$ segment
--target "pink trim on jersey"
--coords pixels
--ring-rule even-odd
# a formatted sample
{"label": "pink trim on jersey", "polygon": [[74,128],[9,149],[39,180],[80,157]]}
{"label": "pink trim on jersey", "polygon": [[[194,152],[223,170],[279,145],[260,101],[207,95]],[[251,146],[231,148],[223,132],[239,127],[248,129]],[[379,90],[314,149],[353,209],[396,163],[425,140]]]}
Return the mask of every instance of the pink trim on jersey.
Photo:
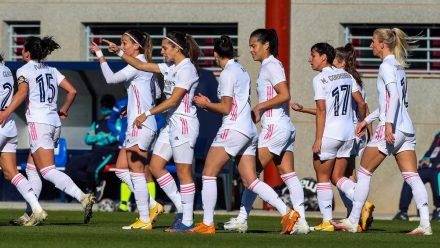
{"label": "pink trim on jersey", "polygon": [[189,99],[189,95],[187,92],[183,98],[184,105],[185,109],[185,113],[190,113],[190,108]]}
{"label": "pink trim on jersey", "polygon": [[180,193],[183,194],[191,194],[195,192],[195,187],[194,183],[190,183],[192,184],[182,185],[180,185]]}
{"label": "pink trim on jersey", "polygon": [[[272,99],[274,94],[273,92],[274,90],[272,86],[267,86],[267,95],[266,100],[268,100]],[[272,117],[272,108],[268,109],[267,109],[265,113],[266,115],[266,117]]]}
{"label": "pink trim on jersey", "polygon": [[260,184],[260,180],[258,179],[257,179],[249,186],[249,190],[253,191],[254,189],[258,184],[259,182]]}
{"label": "pink trim on jersey", "polygon": [[23,175],[19,173],[20,174],[17,174],[13,179],[12,177],[11,183],[16,186],[24,179],[24,176]]}
{"label": "pink trim on jersey", "polygon": [[40,172],[43,177],[50,171],[56,168],[53,167],[55,166],[49,166],[47,167],[46,167],[40,170]]}
{"label": "pink trim on jersey", "polygon": [[385,126],[381,126],[378,131],[375,138],[376,141],[381,139],[382,137],[383,131]]}
{"label": "pink trim on jersey", "polygon": [[164,176],[158,179],[157,180],[158,183],[161,188],[165,187],[167,185],[173,181],[174,181],[173,177],[169,173]]}
{"label": "pink trim on jersey", "polygon": [[140,100],[139,92],[136,86],[132,84],[132,87],[136,98],[137,112],[139,114],[141,113]]}
{"label": "pink trim on jersey", "polygon": [[188,133],[188,125],[186,119],[182,118],[180,118],[180,119],[182,126],[182,133],[183,135],[187,135]]}
{"label": "pink trim on jersey", "polygon": [[269,124],[268,126],[268,130],[265,136],[264,137],[265,140],[269,140],[271,137],[273,132],[274,126],[274,124]]}
{"label": "pink trim on jersey", "polygon": [[388,112],[389,104],[390,97],[388,91],[386,91],[386,99],[385,114],[385,118],[387,113]]}
{"label": "pink trim on jersey", "polygon": [[238,107],[237,102],[235,97],[233,97],[232,102],[233,106],[232,104],[231,115],[231,121],[236,121],[237,119],[237,113]]}
{"label": "pink trim on jersey", "polygon": [[221,135],[220,134],[220,138],[224,140],[225,139],[227,138],[229,131],[229,129],[225,129]]}

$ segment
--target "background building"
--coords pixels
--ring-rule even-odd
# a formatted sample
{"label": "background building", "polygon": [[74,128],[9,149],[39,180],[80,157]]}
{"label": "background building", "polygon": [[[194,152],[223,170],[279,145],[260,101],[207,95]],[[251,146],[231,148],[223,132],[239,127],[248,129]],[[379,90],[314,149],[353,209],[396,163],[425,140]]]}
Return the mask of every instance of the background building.
{"label": "background building", "polygon": [[[253,61],[248,52],[248,36],[254,29],[265,27],[265,0],[149,0],[52,0],[0,0],[0,49],[8,60],[16,60],[21,53],[20,46],[27,34],[53,35],[63,48],[49,56],[49,61],[90,61],[94,59],[88,51],[89,40],[99,41],[103,36],[117,41],[124,29],[139,28],[151,33],[160,43],[160,37],[169,30],[188,30],[202,46],[206,55],[202,64],[206,67],[216,71],[210,57],[213,37],[226,32],[236,38],[239,60],[248,69],[254,83],[261,65]],[[417,152],[420,157],[428,147],[435,133],[440,127],[439,89],[440,63],[440,2],[433,0],[421,0],[416,2],[407,0],[391,0],[386,2],[375,0],[356,1],[352,0],[291,0],[291,18],[290,67],[285,70],[290,76],[292,100],[308,106],[314,106],[311,82],[316,72],[312,71],[308,62],[311,47],[314,43],[324,41],[339,47],[350,41],[357,46],[360,59],[358,65],[361,69],[371,111],[377,107],[375,83],[379,61],[373,57],[369,48],[372,31],[378,27],[400,27],[410,34],[422,36],[419,47],[410,59],[412,66],[408,77],[409,87],[409,110],[417,132]],[[98,95],[110,92],[122,97],[124,91],[122,86],[105,87],[100,71],[88,71],[84,76],[75,71],[63,71],[78,89],[79,95],[63,131],[63,136],[69,139],[69,147],[82,148],[83,135],[86,131],[93,115],[91,91],[84,83],[84,77],[93,82]],[[403,181],[392,156],[374,174],[370,199],[376,203],[376,212],[391,213],[397,209],[399,192]],[[297,129],[295,167],[300,177],[313,176],[311,147],[313,143],[315,126],[313,117],[291,112],[293,121]],[[27,143],[27,136],[21,135],[20,146],[25,147]],[[20,116],[19,125],[24,134],[24,116]],[[257,100],[254,90],[252,100],[254,105]],[[155,56],[160,62],[160,54],[156,50]],[[342,204],[337,204],[337,210],[342,210]]]}

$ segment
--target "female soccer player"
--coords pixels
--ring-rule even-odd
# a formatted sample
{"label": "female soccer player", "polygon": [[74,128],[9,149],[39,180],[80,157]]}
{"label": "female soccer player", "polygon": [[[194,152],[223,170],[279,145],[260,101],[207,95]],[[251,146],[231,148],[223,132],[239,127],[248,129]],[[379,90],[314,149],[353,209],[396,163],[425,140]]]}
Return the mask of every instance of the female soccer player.
{"label": "female soccer player", "polygon": [[5,179],[11,182],[31,207],[32,213],[30,217],[27,215],[26,221],[22,224],[26,226],[34,226],[44,222],[47,217],[47,213],[41,207],[29,181],[17,170],[16,163],[17,130],[14,118],[8,114],[7,110],[12,100],[12,96],[14,91],[14,82],[12,74],[8,67],[3,64],[3,58],[0,53],[0,103],[1,101],[0,110],[0,165]]}
{"label": "female soccer player", "polygon": [[[27,97],[28,101],[26,111],[26,117],[28,125],[30,147],[33,161],[43,177],[54,184],[56,188],[60,189],[80,202],[84,209],[84,223],[88,223],[92,215],[92,207],[95,202],[95,196],[92,194],[84,194],[71,179],[64,173],[55,169],[54,162],[54,151],[61,133],[61,119],[67,118],[69,109],[75,98],[76,90],[66,78],[55,68],[48,66],[42,62],[50,53],[61,47],[50,37],[39,38],[31,36],[26,39],[22,53],[23,59],[27,63],[17,70],[18,90],[9,106],[3,113],[8,117]],[[64,89],[67,93],[64,103],[57,112],[57,103],[58,87]],[[38,173],[27,175],[39,178],[33,179],[29,178],[29,182],[36,181],[40,181]],[[35,192],[37,196],[41,192]]]}
{"label": "female soccer player", "polygon": [[[195,186],[192,179],[191,170],[195,145],[199,130],[199,124],[196,113],[196,108],[192,103],[192,99],[199,80],[196,67],[197,60],[200,54],[200,50],[196,42],[190,35],[177,32],[170,32],[163,38],[161,54],[164,56],[166,63],[157,64],[143,61],[128,55],[114,44],[109,42],[109,51],[115,53],[136,69],[150,72],[163,74],[165,83],[164,92],[167,99],[155,107],[141,114],[135,119],[134,123],[139,129],[144,121],[150,116],[167,111],[167,123],[160,133],[154,147],[150,165],[151,172],[157,179],[160,186],[177,207],[177,214],[173,226],[164,230],[170,232],[181,232],[193,229],[193,204],[195,192]],[[172,176],[165,168],[166,163],[173,157],[180,182],[180,194]]]}
{"label": "female soccer player", "polygon": [[219,112],[224,115],[222,125],[219,130],[215,139],[212,144],[207,156],[205,166],[203,172],[203,185],[202,196],[204,212],[203,222],[195,226],[194,232],[206,234],[215,234],[215,229],[213,217],[217,198],[217,176],[222,169],[231,157],[236,157],[238,164],[238,170],[242,179],[244,186],[257,194],[264,200],[276,208],[282,216],[282,229],[281,234],[290,234],[299,215],[298,213],[288,208],[271,187],[258,179],[256,173],[256,165],[255,156],[257,133],[255,125],[252,121],[250,103],[250,77],[244,68],[239,64],[234,61],[234,50],[232,40],[227,36],[223,36],[214,42],[214,57],[217,63],[223,70],[220,75],[219,91],[221,100],[221,103],[211,103],[208,98],[202,95],[194,97],[194,102],[201,108],[211,111]]}
{"label": "female soccer player", "polygon": [[[352,96],[359,103],[358,107],[362,120],[365,116],[366,106],[359,92],[359,87],[350,74],[344,70],[331,66],[335,57],[335,52],[333,47],[326,43],[318,43],[311,47],[311,55],[309,61],[311,65],[312,69],[321,72],[313,78],[314,97],[316,104],[316,130],[315,141],[312,148],[313,153],[313,162],[318,182],[317,187],[317,196],[320,209],[323,216],[323,222],[313,228],[316,231],[334,231],[334,227],[330,222],[332,219],[332,208],[333,194],[330,179],[334,184],[340,179],[334,177],[333,174],[340,176],[345,173],[355,137],[352,106]],[[339,170],[339,174],[334,172]]]}
{"label": "female soccer player", "polygon": [[420,223],[418,227],[407,234],[416,235],[433,235],[429,219],[428,198],[426,189],[417,172],[417,160],[415,150],[416,139],[415,132],[412,122],[407,110],[408,104],[407,78],[405,72],[407,54],[410,49],[409,41],[412,40],[403,31],[397,28],[390,29],[382,28],[374,30],[371,46],[374,55],[382,60],[376,85],[378,93],[379,107],[355,128],[358,133],[374,120],[379,118],[379,124],[373,139],[366,147],[361,160],[361,166],[357,171],[357,184],[354,194],[353,210],[348,218],[342,220],[338,227],[351,232],[356,232],[361,211],[369,192],[371,177],[373,173],[387,156],[393,154],[405,181],[411,186],[416,204],[420,214]]}
{"label": "female soccer player", "polygon": [[[304,203],[304,195],[302,186],[294,170],[294,158],[293,154],[295,135],[295,129],[289,117],[286,113],[284,107],[285,102],[290,100],[290,94],[283,67],[280,61],[275,58],[278,56],[278,38],[275,29],[257,29],[251,33],[249,41],[250,52],[254,60],[263,64],[257,80],[257,90],[259,102],[252,111],[255,118],[256,123],[261,120],[261,126],[262,130],[258,138],[257,165],[259,172],[273,160],[283,180],[289,188],[290,196],[294,209],[299,213],[300,217],[294,228],[293,233],[301,233],[305,234],[309,232],[309,227],[305,219]],[[230,219],[223,227],[227,230],[232,230],[243,232],[247,231],[247,218],[252,208],[256,195],[249,190],[245,190],[242,199],[242,204],[239,215],[235,218]]]}
{"label": "female soccer player", "polygon": [[[95,53],[99,60],[104,77],[108,84],[124,83],[126,88],[128,97],[127,111],[127,123],[131,123],[127,127],[124,144],[119,153],[116,174],[121,180],[127,184],[130,189],[134,194],[139,212],[139,218],[132,224],[128,226],[124,226],[123,229],[135,229],[152,230],[152,223],[158,215],[164,212],[163,206],[155,201],[149,194],[146,180],[144,170],[149,170],[149,167],[144,168],[147,163],[148,153],[156,135],[157,128],[155,118],[149,118],[142,123],[142,129],[132,124],[138,115],[149,110],[154,106],[156,97],[156,81],[152,73],[140,71],[129,65],[114,74],[106,61],[100,48],[96,43],[92,42],[91,50]],[[127,30],[121,37],[121,49],[129,56],[135,57],[144,62],[148,61],[152,62],[152,43],[150,35],[136,30]]]}

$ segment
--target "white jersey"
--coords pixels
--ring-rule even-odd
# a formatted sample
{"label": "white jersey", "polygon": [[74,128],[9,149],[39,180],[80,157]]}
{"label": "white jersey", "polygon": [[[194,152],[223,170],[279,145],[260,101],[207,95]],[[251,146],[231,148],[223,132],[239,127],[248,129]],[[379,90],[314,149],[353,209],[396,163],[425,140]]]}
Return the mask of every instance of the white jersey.
{"label": "white jersey", "polygon": [[238,131],[250,138],[256,135],[257,133],[255,125],[252,120],[250,102],[250,83],[251,83],[249,75],[245,69],[238,63],[237,63],[232,59],[228,61],[220,75],[220,81],[218,91],[219,99],[223,96],[232,97],[232,107],[229,114],[223,116],[222,125],[219,130],[230,129]]}
{"label": "white jersey", "polygon": [[[9,68],[2,63],[0,63],[0,111],[3,111],[10,105],[14,91],[14,80],[11,72]],[[17,130],[13,114],[11,114],[5,122],[3,126],[0,125],[0,135],[7,137],[13,137],[17,136]]]}
{"label": "white jersey", "polygon": [[352,76],[344,70],[333,67],[325,67],[313,80],[313,86],[315,94],[314,100],[325,100],[326,106],[326,115],[325,126],[323,136],[326,137],[342,141],[347,141],[355,138],[353,119],[352,100],[352,92],[359,91],[359,87]]}
{"label": "white jersey", "polygon": [[[120,71],[124,74],[126,78],[125,87],[127,91],[128,98],[127,111],[127,122],[130,126],[138,116],[143,113],[151,109],[154,105],[156,93],[155,81],[155,77],[153,77],[153,73],[141,71],[136,69],[130,65],[128,65]],[[157,129],[157,125],[154,117],[152,116],[144,120],[143,126],[147,127],[154,131],[158,130]],[[145,56],[141,54],[136,57],[142,62],[146,62]]]}
{"label": "white jersey", "polygon": [[408,105],[408,101],[407,80],[404,68],[399,64],[394,55],[388,55],[383,61],[379,69],[379,74],[377,80],[377,87],[379,106],[379,118],[380,122],[379,125],[385,125],[389,102],[389,97],[386,89],[386,85],[390,83],[397,83],[397,87],[399,96],[399,102],[394,123],[395,127],[402,132],[410,134],[414,134],[415,132],[412,122],[407,110]]}
{"label": "white jersey", "polygon": [[164,92],[167,99],[170,98],[175,87],[181,88],[187,90],[187,92],[182,99],[180,103],[176,104],[176,106],[168,109],[167,114],[167,121],[179,122],[179,117],[197,119],[196,108],[192,103],[192,98],[194,97],[194,93],[199,81],[196,68],[191,62],[189,58],[184,58],[177,66],[174,64],[170,65],[163,63],[158,64],[161,72],[164,76]]}
{"label": "white jersey", "polygon": [[26,118],[28,123],[33,122],[46,124],[58,127],[62,125],[57,111],[57,104],[58,86],[65,77],[57,69],[32,60],[17,70],[16,76],[19,84],[22,83],[28,83],[29,87],[27,106],[26,113]]}
{"label": "white jersey", "polygon": [[[257,91],[259,103],[267,101],[275,97],[277,93],[274,88],[278,83],[285,82],[286,80],[284,69],[281,62],[272,55],[262,61],[262,67],[257,80]],[[275,124],[279,127],[292,131],[296,130],[295,129],[289,117],[286,112],[284,103],[267,110],[262,114],[261,119],[261,123],[262,127],[266,127],[270,124]]]}

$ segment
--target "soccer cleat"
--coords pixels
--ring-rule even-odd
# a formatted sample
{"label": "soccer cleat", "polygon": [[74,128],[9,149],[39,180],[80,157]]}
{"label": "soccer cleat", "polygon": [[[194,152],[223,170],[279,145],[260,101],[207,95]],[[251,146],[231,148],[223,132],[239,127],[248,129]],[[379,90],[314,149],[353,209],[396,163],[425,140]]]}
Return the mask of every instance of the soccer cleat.
{"label": "soccer cleat", "polygon": [[168,233],[169,232],[175,232],[188,233],[192,233],[194,229],[194,224],[192,224],[189,226],[184,225],[182,222],[179,222],[178,226],[177,227],[173,229],[169,229]]}
{"label": "soccer cleat", "polygon": [[361,226],[362,230],[366,231],[371,225],[373,221],[373,212],[375,207],[373,203],[368,201],[366,201],[362,209],[361,216]]}
{"label": "soccer cleat", "polygon": [[351,232],[353,233],[362,232],[362,230],[358,224],[352,224],[347,217],[346,219],[342,219],[339,223],[335,223],[334,226],[335,229]]}
{"label": "soccer cleat", "polygon": [[227,222],[225,222],[223,226],[224,230],[233,231],[237,231],[240,233],[246,233],[246,232],[248,229],[247,221],[246,220],[243,222],[240,221],[236,218],[232,218]]}
{"label": "soccer cleat", "polygon": [[335,229],[331,222],[329,221],[324,221],[315,226],[310,228],[311,231],[318,231],[329,232],[333,232]]}
{"label": "soccer cleat", "polygon": [[127,230],[135,229],[146,230],[152,230],[152,226],[151,222],[144,222],[137,218],[136,217],[136,221],[130,225],[128,226],[123,226],[122,229]]}
{"label": "soccer cleat", "polygon": [[181,223],[182,222],[183,214],[184,213],[177,213],[175,216],[175,218],[173,224],[169,227],[163,230],[166,232],[174,232],[173,230],[177,229]]}
{"label": "soccer cleat", "polygon": [[163,214],[164,213],[164,209],[163,205],[157,202],[155,206],[153,208],[149,210],[149,214],[151,222],[152,223],[154,223],[157,219],[158,216]]}
{"label": "soccer cleat", "polygon": [[407,233],[409,235],[432,235],[432,231],[431,226],[425,227],[418,226],[417,228],[412,231]]}
{"label": "soccer cleat", "polygon": [[300,216],[300,214],[292,209],[290,209],[287,214],[284,215],[281,220],[282,228],[280,232],[280,234],[289,234],[293,231],[293,227],[297,221]]}
{"label": "soccer cleat", "polygon": [[84,222],[85,224],[89,223],[89,222],[92,217],[92,212],[93,204],[95,203],[96,199],[94,195],[92,194],[85,194],[83,198],[81,199],[81,203],[83,207],[84,211]]}
{"label": "soccer cleat", "polygon": [[96,199],[96,201],[99,202],[102,198],[104,196],[104,192],[106,185],[106,181],[104,180],[102,180],[98,186],[97,186],[95,190],[96,194],[95,193]]}
{"label": "soccer cleat", "polygon": [[27,222],[30,220],[30,216],[26,213],[23,214],[23,215],[17,218],[13,219],[9,221],[10,224],[16,226],[22,226]]}
{"label": "soccer cleat", "polygon": [[403,220],[408,221],[409,219],[407,212],[399,211],[393,218],[392,220],[394,221],[397,220]]}
{"label": "soccer cleat", "polygon": [[43,210],[39,212],[34,212],[31,216],[29,220],[22,225],[24,226],[36,226],[44,223],[48,216],[48,214]]}
{"label": "soccer cleat", "polygon": [[440,221],[440,208],[436,208],[436,210],[435,208],[432,214],[432,219],[430,220],[435,221]]}
{"label": "soccer cleat", "polygon": [[214,234],[216,233],[215,226],[213,225],[208,226],[201,222],[196,224],[192,231],[188,231],[186,232],[191,232],[203,234]]}
{"label": "soccer cleat", "polygon": [[310,232],[310,228],[308,224],[306,223],[304,224],[296,223],[293,228],[292,232],[289,234],[308,234]]}

